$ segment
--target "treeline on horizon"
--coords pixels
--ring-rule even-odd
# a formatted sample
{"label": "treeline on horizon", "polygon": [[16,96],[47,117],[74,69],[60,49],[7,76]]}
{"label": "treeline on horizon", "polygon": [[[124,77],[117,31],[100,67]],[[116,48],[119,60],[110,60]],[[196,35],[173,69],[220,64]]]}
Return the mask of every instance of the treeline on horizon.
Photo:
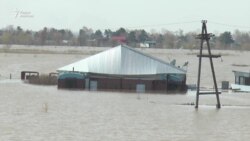
{"label": "treeline on horizon", "polygon": [[[157,32],[147,32],[142,29],[128,30],[124,28],[120,28],[114,31],[107,29],[103,31],[99,30],[94,30],[88,27],[84,27],[79,30],[78,34],[74,34],[71,30],[65,29],[61,29],[49,28],[45,27],[38,31],[24,30],[19,26],[15,27],[11,26],[7,26],[6,28],[0,29],[0,44],[4,44],[9,46],[13,44],[24,45],[39,45],[43,46],[47,45],[54,46],[85,46],[106,47],[110,47],[118,45],[124,43],[132,47],[140,47],[141,44],[146,43],[154,43],[153,47],[158,48],[165,48],[176,49],[180,48],[191,49],[195,49],[199,48],[200,44],[200,40],[196,39],[195,36],[201,33],[197,32],[189,32],[185,33],[181,30],[175,32],[164,30],[161,33]],[[210,44],[212,48],[219,49],[227,49],[246,50],[250,50],[250,32],[243,32],[236,29],[233,33],[226,31],[215,36],[210,40]]]}

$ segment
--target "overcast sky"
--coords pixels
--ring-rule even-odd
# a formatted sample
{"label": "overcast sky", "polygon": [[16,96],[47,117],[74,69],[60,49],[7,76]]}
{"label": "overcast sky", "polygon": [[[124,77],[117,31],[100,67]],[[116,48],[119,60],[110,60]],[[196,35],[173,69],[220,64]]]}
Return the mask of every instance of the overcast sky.
{"label": "overcast sky", "polygon": [[201,26],[200,20],[204,19],[208,20],[208,30],[211,32],[233,31],[237,28],[241,30],[250,31],[250,0],[0,0],[0,28],[4,28],[8,25],[20,26],[25,29],[29,29],[36,30],[41,29],[44,27],[51,27],[69,29],[77,31],[84,26],[90,27],[94,29],[104,29],[108,28],[114,30],[120,27],[124,27],[128,29],[135,29],[133,28],[141,29],[143,28],[149,31],[153,30],[160,31],[164,28],[171,31],[176,31],[183,28],[184,32],[200,30]]}

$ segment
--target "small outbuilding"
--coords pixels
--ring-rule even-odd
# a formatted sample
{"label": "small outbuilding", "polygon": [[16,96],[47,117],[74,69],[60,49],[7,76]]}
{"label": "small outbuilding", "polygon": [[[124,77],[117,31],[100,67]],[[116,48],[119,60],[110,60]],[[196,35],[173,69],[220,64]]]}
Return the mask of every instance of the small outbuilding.
{"label": "small outbuilding", "polygon": [[24,80],[36,77],[39,77],[39,72],[33,71],[21,71],[21,80]]}
{"label": "small outbuilding", "polygon": [[186,71],[182,69],[156,58],[138,51],[130,47],[123,45],[118,46],[102,52],[86,58],[77,62],[68,65],[60,68],[57,71],[59,72],[58,83],[58,88],[74,88],[90,90],[128,91],[145,92],[159,92],[164,93],[173,91],[186,92]]}
{"label": "small outbuilding", "polygon": [[235,71],[233,71],[235,76],[235,84],[244,85],[249,85],[250,87],[250,72]]}
{"label": "small outbuilding", "polygon": [[235,84],[231,84],[231,86],[232,90],[236,91],[245,92],[250,92],[250,72],[234,71],[233,71],[235,75]]}

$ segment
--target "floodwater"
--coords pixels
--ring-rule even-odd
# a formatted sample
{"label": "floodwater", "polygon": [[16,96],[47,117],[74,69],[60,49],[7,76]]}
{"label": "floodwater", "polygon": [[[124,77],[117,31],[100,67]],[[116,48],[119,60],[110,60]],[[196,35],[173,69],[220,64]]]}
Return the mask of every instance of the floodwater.
{"label": "floodwater", "polygon": [[[214,95],[200,97],[200,106],[198,110],[189,104],[195,102],[195,92],[190,91],[185,95],[142,94],[113,92],[99,92],[59,90],[54,86],[40,86],[23,83],[20,79],[20,71],[25,70],[39,71],[44,73],[53,72],[60,67],[89,56],[89,54],[46,54],[4,53],[0,53],[0,140],[3,141],[70,141],[140,141],[198,141],[202,140],[217,141],[248,141],[250,137],[250,94],[246,93],[223,92],[220,96],[222,105],[221,109],[215,109],[216,100]],[[215,59],[214,61],[219,88],[222,80],[233,82],[235,78],[231,70],[245,70],[249,71],[249,59],[250,52],[214,51],[223,55],[222,59]],[[182,50],[160,50],[144,49],[143,51],[161,59],[166,60],[177,59],[177,64],[182,65],[185,61],[189,61],[187,80],[187,84],[195,84],[197,77],[197,67],[198,59],[195,55],[197,50],[192,51]],[[203,73],[202,83],[204,87],[213,88],[211,84],[212,80],[210,74],[208,61],[206,60],[203,65]],[[12,80],[8,80],[10,72],[12,75]],[[232,64],[241,65],[236,66]],[[247,67],[240,67],[244,65]]]}

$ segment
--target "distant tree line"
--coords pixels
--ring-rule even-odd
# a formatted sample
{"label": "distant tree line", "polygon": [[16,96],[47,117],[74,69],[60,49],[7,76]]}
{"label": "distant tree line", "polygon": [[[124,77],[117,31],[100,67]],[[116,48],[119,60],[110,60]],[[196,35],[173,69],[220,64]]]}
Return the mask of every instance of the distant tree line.
{"label": "distant tree line", "polygon": [[[11,26],[7,26],[6,28],[0,29],[0,44],[13,45],[11,44],[30,45],[39,45],[68,46],[95,46],[100,47],[111,46],[115,46],[123,43],[133,47],[139,47],[141,43],[150,42],[155,42],[154,47],[159,48],[173,48],[177,49],[179,48],[194,49],[199,48],[200,44],[199,40],[195,39],[195,36],[200,33],[194,32],[189,32],[185,33],[181,30],[174,32],[166,30],[162,30],[162,32],[147,32],[142,29],[128,30],[124,28],[120,28],[115,31],[108,29],[103,31],[90,29],[92,28],[84,27],[78,31],[80,33],[74,33],[68,29],[61,29],[49,28],[45,27],[38,31],[24,30],[19,26],[15,27]],[[235,49],[250,50],[250,32],[246,32],[235,30],[233,33],[226,31],[212,38],[210,41],[212,47],[218,49]]]}

